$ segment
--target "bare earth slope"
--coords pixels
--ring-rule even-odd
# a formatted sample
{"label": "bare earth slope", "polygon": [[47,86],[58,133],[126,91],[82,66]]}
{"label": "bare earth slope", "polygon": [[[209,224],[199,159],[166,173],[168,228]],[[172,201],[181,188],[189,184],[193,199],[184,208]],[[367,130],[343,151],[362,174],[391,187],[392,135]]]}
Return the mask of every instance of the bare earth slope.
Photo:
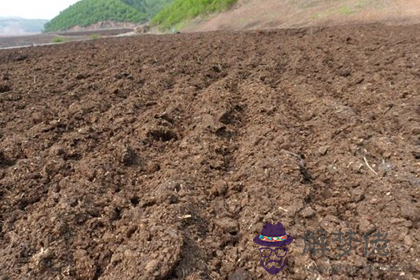
{"label": "bare earth slope", "polygon": [[[274,279],[260,267],[259,247],[251,241],[261,230],[265,222],[282,222],[295,241],[290,246],[286,269],[276,279],[333,279],[371,279],[419,279],[420,260],[420,180],[419,176],[420,138],[420,26],[392,27],[364,25],[344,27],[285,30],[266,32],[187,34],[97,40],[15,50],[0,50],[0,279],[101,279]],[[303,237],[307,230],[317,231],[322,229],[331,233],[352,230],[358,240],[349,257],[338,258],[338,244],[329,239],[330,249],[324,257],[305,255]],[[413,271],[399,272],[365,271],[335,272],[304,272],[303,266],[339,265],[411,265]],[[376,229],[388,234],[390,254],[386,257],[364,255],[363,234]]]}
{"label": "bare earth slope", "polygon": [[333,25],[349,23],[368,23],[381,22],[389,24],[407,24],[420,23],[420,1],[416,0],[240,0],[234,8],[227,12],[210,16],[210,18],[198,19],[183,27],[183,31],[237,30],[260,29],[287,28],[322,25]]}

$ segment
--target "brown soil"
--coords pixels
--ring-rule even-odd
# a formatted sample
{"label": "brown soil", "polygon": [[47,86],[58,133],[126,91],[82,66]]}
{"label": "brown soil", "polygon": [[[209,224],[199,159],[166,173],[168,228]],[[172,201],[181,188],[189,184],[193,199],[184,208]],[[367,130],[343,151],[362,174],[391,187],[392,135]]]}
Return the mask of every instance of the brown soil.
{"label": "brown soil", "polygon": [[0,37],[0,48],[8,48],[22,46],[38,45],[41,44],[51,43],[52,41],[56,36],[57,35],[49,34],[39,34],[35,35],[19,36],[4,37]]}
{"label": "brown soil", "polygon": [[[99,40],[0,52],[0,279],[274,279],[260,267],[258,247],[252,240],[261,230],[265,222],[281,222],[295,241],[290,246],[286,268],[279,277],[290,279],[418,279],[420,267],[420,169],[420,26],[392,27],[366,25],[345,27],[233,33],[184,34]],[[337,258],[337,243],[333,242],[325,257],[302,255],[306,230],[335,232],[353,230],[360,241],[347,257]],[[303,270],[304,265],[412,265],[413,272],[373,272],[310,273]],[[388,234],[390,254],[386,257],[364,255],[363,235],[374,228]]]}

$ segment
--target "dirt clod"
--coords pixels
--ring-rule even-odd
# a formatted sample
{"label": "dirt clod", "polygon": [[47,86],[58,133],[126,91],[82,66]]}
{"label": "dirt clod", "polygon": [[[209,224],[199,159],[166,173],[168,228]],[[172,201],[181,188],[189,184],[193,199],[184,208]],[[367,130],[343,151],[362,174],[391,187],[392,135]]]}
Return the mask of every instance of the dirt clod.
{"label": "dirt clod", "polygon": [[138,161],[138,157],[136,153],[132,148],[128,147],[128,148],[123,149],[121,157],[121,161],[124,165],[128,166],[136,164]]}
{"label": "dirt clod", "polygon": [[222,218],[215,221],[216,224],[220,227],[226,232],[231,234],[235,234],[238,233],[239,229],[239,225],[237,221],[231,218],[225,217],[226,218]]}
{"label": "dirt clod", "polygon": [[0,84],[0,93],[5,93],[11,91],[11,87],[9,85],[5,84]]}
{"label": "dirt clod", "polygon": [[326,155],[327,152],[329,148],[329,146],[323,146],[319,148],[318,151],[319,155],[323,156]]}
{"label": "dirt clod", "polygon": [[412,222],[416,222],[420,220],[420,208],[415,204],[411,202],[405,201],[401,204],[401,216],[412,221]]}
{"label": "dirt clod", "polygon": [[152,260],[148,262],[145,268],[145,270],[149,273],[153,273],[158,269],[159,265],[159,261],[157,260]]}
{"label": "dirt clod", "polygon": [[233,272],[235,273],[230,274],[228,279],[231,280],[251,280],[252,278],[250,276],[244,269],[240,268]]}
{"label": "dirt clod", "polygon": [[300,212],[300,215],[305,218],[309,218],[313,217],[316,213],[311,207],[308,207],[306,208]]}

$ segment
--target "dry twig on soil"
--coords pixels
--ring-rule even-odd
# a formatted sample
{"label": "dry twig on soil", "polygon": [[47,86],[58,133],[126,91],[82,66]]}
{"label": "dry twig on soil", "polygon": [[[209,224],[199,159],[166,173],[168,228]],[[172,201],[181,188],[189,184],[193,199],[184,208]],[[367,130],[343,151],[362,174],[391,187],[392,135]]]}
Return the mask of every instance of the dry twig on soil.
{"label": "dry twig on soil", "polygon": [[368,168],[376,175],[378,175],[378,174],[369,164],[366,158],[367,157],[364,157],[364,161]]}

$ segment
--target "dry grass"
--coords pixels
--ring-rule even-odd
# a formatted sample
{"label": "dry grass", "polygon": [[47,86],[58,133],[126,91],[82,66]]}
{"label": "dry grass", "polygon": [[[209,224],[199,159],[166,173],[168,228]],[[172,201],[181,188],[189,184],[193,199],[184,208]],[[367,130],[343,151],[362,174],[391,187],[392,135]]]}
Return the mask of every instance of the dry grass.
{"label": "dry grass", "polygon": [[183,31],[208,31],[220,29],[233,29],[237,30],[252,29],[289,28],[320,25],[332,25],[350,23],[359,23],[380,22],[400,24],[415,23],[420,23],[420,2],[416,0],[305,0],[243,0],[238,2],[234,9],[227,12],[214,15],[210,18],[197,20],[185,25]]}

